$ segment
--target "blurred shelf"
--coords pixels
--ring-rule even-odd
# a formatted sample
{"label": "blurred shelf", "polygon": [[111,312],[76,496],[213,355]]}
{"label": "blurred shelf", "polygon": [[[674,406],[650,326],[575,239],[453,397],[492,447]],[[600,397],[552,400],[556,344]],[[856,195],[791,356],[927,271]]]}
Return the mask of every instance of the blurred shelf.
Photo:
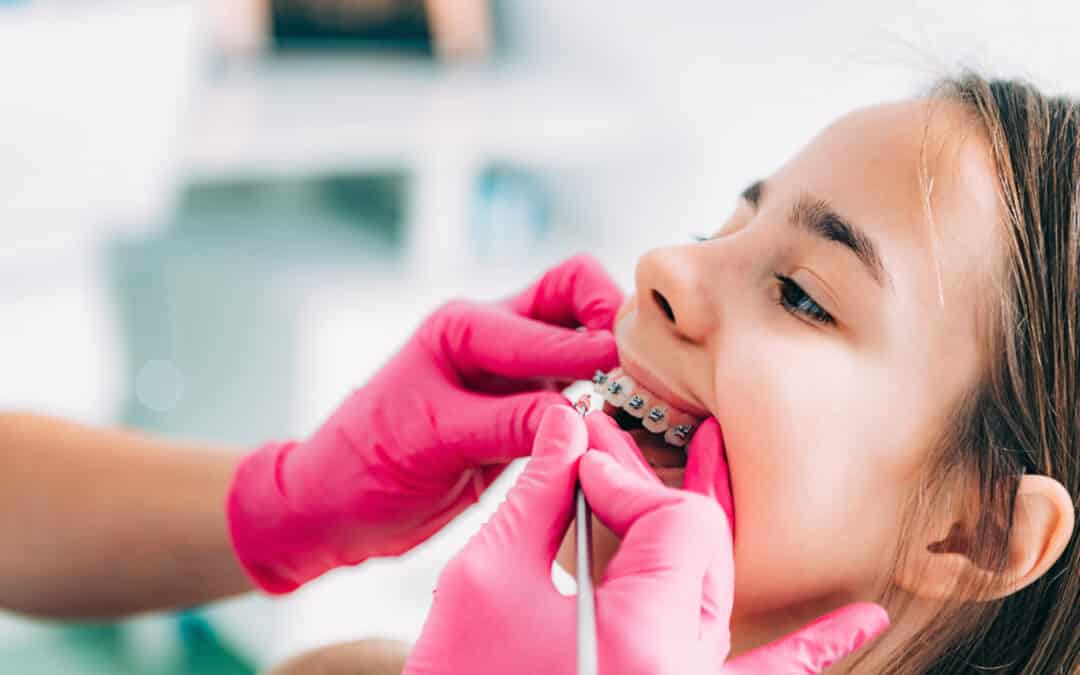
{"label": "blurred shelf", "polygon": [[611,160],[613,156],[647,147],[655,126],[635,113],[636,108],[618,92],[604,90],[602,83],[487,66],[442,66],[428,62],[334,54],[325,56],[285,56],[232,65],[206,83],[197,104],[185,165],[188,179],[210,180],[237,175],[395,169],[447,161],[463,167],[490,159],[544,165]]}
{"label": "blurred shelf", "polygon": [[187,181],[206,182],[269,175],[294,175],[392,171],[405,173],[409,179],[405,247],[410,267],[420,275],[445,282],[468,274],[468,217],[475,181],[483,167],[495,162],[542,168],[605,165],[643,158],[662,144],[662,127],[612,83],[577,78],[571,74],[496,66],[445,66],[426,61],[332,53],[328,55],[281,56],[230,65],[208,80],[198,96],[182,175]]}

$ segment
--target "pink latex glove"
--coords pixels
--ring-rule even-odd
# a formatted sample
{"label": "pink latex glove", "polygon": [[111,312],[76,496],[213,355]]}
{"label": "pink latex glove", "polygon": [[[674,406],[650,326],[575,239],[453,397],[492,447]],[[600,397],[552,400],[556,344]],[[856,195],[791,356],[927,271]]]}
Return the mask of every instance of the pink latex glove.
{"label": "pink latex glove", "polygon": [[[729,624],[733,592],[732,538],[727,515],[717,501],[701,494],[665,487],[648,470],[632,441],[600,413],[583,419],[569,408],[551,408],[543,418],[529,464],[497,513],[449,564],[440,577],[434,604],[404,672],[408,675],[505,674],[575,675],[575,598],[562,596],[552,587],[550,568],[572,514],[574,484],[578,476],[596,516],[623,539],[596,592],[600,673],[607,675],[684,675],[816,673],[881,632],[889,623],[883,609],[873,604],[857,604],[833,612],[792,635],[724,663],[729,650]],[[718,426],[712,420],[697,431],[691,443],[687,482],[711,483],[722,448]],[[585,450],[590,442],[602,450]]]}
{"label": "pink latex glove", "polygon": [[425,540],[473,502],[512,459],[529,454],[544,409],[566,401],[552,389],[558,382],[591,377],[596,369],[612,369],[618,358],[610,328],[621,299],[620,291],[593,258],[578,255],[550,271],[525,292],[501,304],[450,302],[427,318],[404,347],[369,382],[346,399],[336,412],[305,442],[272,443],[247,456],[236,472],[226,507],[236,555],[257,584],[269,592],[287,592],[330,569],[374,557],[400,554]]}

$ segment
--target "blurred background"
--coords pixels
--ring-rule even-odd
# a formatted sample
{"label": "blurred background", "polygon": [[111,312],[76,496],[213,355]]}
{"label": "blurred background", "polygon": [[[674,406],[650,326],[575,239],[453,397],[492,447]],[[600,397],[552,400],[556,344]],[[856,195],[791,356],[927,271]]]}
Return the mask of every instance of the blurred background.
{"label": "blurred background", "polygon": [[[307,435],[405,339],[423,315],[450,297],[496,298],[522,287],[546,267],[578,251],[590,251],[629,285],[636,257],[648,248],[708,232],[723,219],[743,184],[776,168],[826,123],[855,106],[917,94],[939,76],[963,65],[1030,79],[1054,92],[1080,93],[1080,7],[1074,2],[938,1],[580,2],[569,0],[0,0],[0,408],[30,410],[250,448],[264,440]],[[46,625],[0,614],[0,672],[9,673],[125,674],[250,673],[300,651],[331,642],[373,636],[413,640],[421,627],[439,569],[499,501],[505,481],[448,531],[400,560],[335,572],[284,599],[250,597],[213,606],[107,625]]]}

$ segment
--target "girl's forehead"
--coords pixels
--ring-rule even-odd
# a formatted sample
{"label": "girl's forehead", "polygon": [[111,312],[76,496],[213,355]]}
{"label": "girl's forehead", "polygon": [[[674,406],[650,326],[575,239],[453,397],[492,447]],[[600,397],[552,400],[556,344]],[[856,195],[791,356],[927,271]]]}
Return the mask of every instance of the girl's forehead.
{"label": "girl's forehead", "polygon": [[804,192],[826,200],[880,243],[885,264],[895,272],[894,277],[916,284],[919,293],[937,295],[939,271],[943,293],[961,303],[980,293],[1001,256],[991,253],[1004,251],[1001,241],[1002,214],[990,146],[974,118],[958,103],[942,100],[913,100],[880,105],[851,112],[828,126],[770,180],[791,198]]}
{"label": "girl's forehead", "polygon": [[851,201],[850,209],[860,207],[881,212],[883,207],[896,219],[914,224],[923,218],[929,181],[933,181],[932,199],[936,207],[964,212],[978,211],[980,217],[996,217],[998,206],[996,179],[989,146],[975,119],[959,104],[943,100],[915,100],[884,104],[854,111],[836,120],[815,137],[788,165],[799,180],[810,180],[822,189],[839,192],[833,198]]}

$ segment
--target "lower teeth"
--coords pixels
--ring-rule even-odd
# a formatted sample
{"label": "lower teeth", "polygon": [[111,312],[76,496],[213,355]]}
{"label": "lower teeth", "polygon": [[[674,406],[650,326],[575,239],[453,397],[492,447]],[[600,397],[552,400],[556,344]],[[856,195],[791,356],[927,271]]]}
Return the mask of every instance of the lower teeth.
{"label": "lower teeth", "polygon": [[[641,418],[634,416],[624,409],[620,408],[616,408],[608,414],[609,414],[623,431],[631,431],[641,429],[648,431],[643,425]],[[651,432],[665,443],[665,444],[674,449],[685,451],[685,447],[673,444],[667,441],[664,437],[665,434],[657,434]]]}

